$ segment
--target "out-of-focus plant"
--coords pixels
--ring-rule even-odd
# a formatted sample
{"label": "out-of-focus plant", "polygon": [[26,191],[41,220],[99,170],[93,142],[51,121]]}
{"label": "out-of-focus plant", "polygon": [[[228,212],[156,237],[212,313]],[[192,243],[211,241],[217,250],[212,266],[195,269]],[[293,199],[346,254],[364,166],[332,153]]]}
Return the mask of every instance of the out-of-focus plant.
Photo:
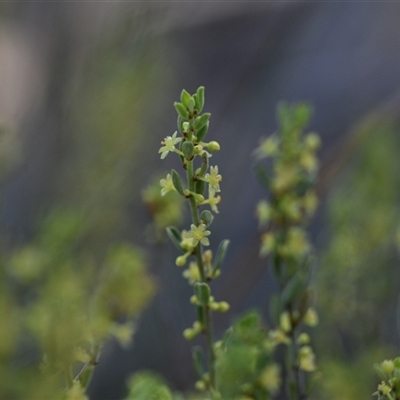
{"label": "out-of-focus plant", "polygon": [[400,357],[398,357],[393,360],[384,360],[382,363],[374,365],[374,369],[382,380],[380,384],[378,385],[377,390],[373,395],[378,397],[378,400],[400,400]]}
{"label": "out-of-focus plant", "polygon": [[107,338],[113,335],[125,346],[131,339],[136,317],[154,291],[154,283],[146,273],[143,253],[129,245],[119,244],[110,249],[104,261],[100,262],[83,249],[87,225],[82,214],[70,211],[57,211],[48,217],[34,241],[15,251],[9,256],[3,256],[0,305],[0,318],[8,324],[2,324],[0,397],[10,399],[38,399],[49,398],[72,399],[87,399],[84,391],[99,357],[102,345]]}
{"label": "out-of-focus plant", "polygon": [[282,104],[278,109],[279,127],[277,132],[262,142],[255,154],[258,159],[267,159],[267,166],[257,164],[257,170],[260,180],[269,191],[269,199],[258,202],[257,215],[261,226],[266,227],[266,232],[262,237],[260,256],[269,256],[273,274],[279,285],[279,293],[273,296],[270,306],[271,319],[277,328],[269,333],[275,344],[283,344],[285,349],[285,367],[287,395],[289,399],[307,399],[313,383],[313,372],[316,371],[315,355],[310,343],[311,339],[304,326],[315,326],[319,320],[312,304],[312,292],[309,286],[312,265],[311,246],[305,228],[307,223],[317,207],[317,199],[314,187],[318,166],[318,162],[315,154],[320,144],[320,139],[315,133],[303,134],[304,128],[310,117],[310,108],[304,104],[293,106]]}
{"label": "out-of-focus plant", "polygon": [[394,236],[399,219],[398,210],[400,179],[399,145],[397,128],[386,120],[378,123],[370,123],[355,132],[357,150],[333,184],[327,203],[325,217],[329,235],[327,248],[321,256],[321,267],[316,275],[316,287],[321,318],[315,338],[317,351],[323,352],[324,357],[319,364],[324,377],[315,395],[315,399],[340,400],[345,395],[351,398],[368,398],[374,386],[374,374],[371,366],[374,362],[390,357],[394,350],[390,347],[396,336],[390,332],[393,319],[390,315],[396,306],[397,298],[392,295],[398,291],[398,257],[396,253]]}

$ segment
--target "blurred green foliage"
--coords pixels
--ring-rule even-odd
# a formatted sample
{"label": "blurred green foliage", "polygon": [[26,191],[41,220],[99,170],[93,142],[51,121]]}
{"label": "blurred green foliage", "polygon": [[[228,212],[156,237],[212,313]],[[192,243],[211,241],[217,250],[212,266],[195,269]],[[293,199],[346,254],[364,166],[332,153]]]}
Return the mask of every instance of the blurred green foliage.
{"label": "blurred green foliage", "polygon": [[399,287],[398,258],[395,246],[395,232],[400,220],[398,210],[400,179],[400,169],[398,127],[380,122],[363,129],[359,135],[357,150],[341,174],[331,191],[327,206],[327,224],[330,228],[330,236],[327,247],[321,259],[321,267],[317,275],[318,305],[321,317],[321,323],[316,336],[318,352],[321,356],[320,364],[324,377],[321,389],[316,395],[316,399],[368,398],[374,389],[375,378],[371,367],[374,362],[390,355],[390,343],[394,341],[397,334],[393,329],[394,325],[393,320]]}
{"label": "blurred green foliage", "polygon": [[88,226],[82,214],[71,211],[61,210],[52,213],[45,221],[32,242],[2,257],[2,286],[0,305],[0,320],[9,322],[2,326],[1,368],[3,375],[10,378],[0,380],[0,397],[10,399],[32,399],[59,398],[67,387],[66,396],[79,391],[84,399],[83,389],[79,385],[87,371],[96,365],[103,342],[112,334],[125,344],[131,340],[134,319],[154,292],[154,283],[146,273],[144,258],[140,251],[126,244],[119,244],[110,248],[104,261],[99,264],[94,255],[85,251],[84,244]]}

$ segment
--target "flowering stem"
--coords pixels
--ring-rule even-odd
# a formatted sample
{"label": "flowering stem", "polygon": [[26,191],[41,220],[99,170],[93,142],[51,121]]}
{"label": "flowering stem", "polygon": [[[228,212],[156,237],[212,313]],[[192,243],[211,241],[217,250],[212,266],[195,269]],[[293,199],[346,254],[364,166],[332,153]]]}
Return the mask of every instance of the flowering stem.
{"label": "flowering stem", "polygon": [[[211,309],[207,306],[203,306],[204,317],[203,332],[205,336],[207,349],[210,378],[210,383],[211,389],[216,389],[216,381],[215,364],[216,358],[213,343],[213,336],[211,322]],[[207,280],[202,257],[202,246],[200,241],[195,248],[195,253],[197,265],[198,265],[201,282],[208,283]],[[194,197],[190,195],[189,200],[192,220],[195,225],[199,225],[200,221],[197,204]],[[193,169],[193,160],[187,161],[187,177],[188,187],[190,191],[194,191],[195,187],[195,183]]]}

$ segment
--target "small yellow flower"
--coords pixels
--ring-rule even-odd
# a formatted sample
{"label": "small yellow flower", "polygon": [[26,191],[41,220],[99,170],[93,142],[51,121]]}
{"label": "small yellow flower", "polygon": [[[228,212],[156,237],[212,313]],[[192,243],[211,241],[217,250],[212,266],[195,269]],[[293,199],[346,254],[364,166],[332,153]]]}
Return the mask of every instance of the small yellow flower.
{"label": "small yellow flower", "polygon": [[171,174],[167,174],[166,178],[160,180],[160,184],[162,187],[161,192],[161,196],[163,196],[167,193],[171,191],[175,191],[176,190],[173,184]]}
{"label": "small yellow flower", "polygon": [[182,274],[189,282],[189,284],[193,285],[195,282],[200,281],[200,275],[197,263],[193,262],[190,262],[189,266]]}
{"label": "small yellow flower", "polygon": [[209,189],[209,197],[206,201],[205,199],[202,204],[209,204],[211,208],[212,211],[216,213],[219,213],[217,206],[217,204],[219,204],[221,200],[221,195],[215,196],[215,191],[211,189],[210,191]]}
{"label": "small yellow flower", "polygon": [[162,153],[160,158],[163,159],[167,156],[169,152],[178,152],[180,155],[180,151],[179,151],[175,149],[175,145],[179,143],[182,139],[183,138],[177,138],[177,133],[176,130],[172,136],[167,136],[161,143],[161,144],[165,145],[161,147],[158,152]]}
{"label": "small yellow flower", "polygon": [[313,327],[317,325],[318,323],[318,315],[316,311],[312,308],[309,308],[304,316],[303,321],[306,325]]}
{"label": "small yellow flower", "polygon": [[273,364],[268,366],[261,372],[259,379],[259,380],[262,386],[266,389],[267,389],[270,394],[274,394],[279,390],[281,383],[281,378],[280,369],[278,365],[277,364]]}
{"label": "small yellow flower", "polygon": [[312,348],[309,346],[304,346],[300,349],[299,354],[299,368],[304,371],[308,372],[312,372],[316,370],[315,359],[315,355],[313,352]]}
{"label": "small yellow flower", "polygon": [[218,166],[214,166],[216,167],[210,167],[210,173],[207,173],[204,177],[204,181],[206,181],[215,192],[219,192],[220,188],[219,184],[222,180],[222,176],[218,173]]}
{"label": "small yellow flower", "polygon": [[388,386],[383,380],[378,386],[378,391],[383,395],[387,396],[391,391],[392,390],[390,386]]}
{"label": "small yellow flower", "polygon": [[186,238],[188,238],[192,239],[192,243],[190,244],[194,247],[195,245],[196,247],[199,242],[204,245],[206,246],[210,245],[209,240],[206,236],[208,236],[212,233],[210,231],[206,230],[206,225],[202,224],[198,224],[200,225],[198,226],[191,224],[191,230],[185,234]]}

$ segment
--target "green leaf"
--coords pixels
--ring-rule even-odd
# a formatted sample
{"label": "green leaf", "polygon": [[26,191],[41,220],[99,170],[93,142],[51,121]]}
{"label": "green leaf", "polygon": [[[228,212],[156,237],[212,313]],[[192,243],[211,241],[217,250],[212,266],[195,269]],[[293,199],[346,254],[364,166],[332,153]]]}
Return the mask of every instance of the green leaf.
{"label": "green leaf", "polygon": [[296,300],[306,288],[306,284],[303,278],[298,274],[294,275],[285,286],[282,293],[281,297],[283,304],[287,305],[288,304],[292,303]]}
{"label": "green leaf", "polygon": [[178,102],[174,102],[174,106],[177,112],[183,119],[187,119],[189,118],[189,114],[186,108],[183,104]]}
{"label": "green leaf", "polygon": [[203,115],[196,117],[195,121],[193,126],[196,131],[200,130],[202,128],[206,125],[210,118],[211,114],[209,113],[204,113]]}
{"label": "green leaf", "polygon": [[180,250],[181,250],[181,246],[180,245],[182,240],[181,233],[176,227],[172,226],[168,227],[167,226],[166,231],[168,236],[173,244]]}
{"label": "green leaf", "polygon": [[197,89],[195,97],[195,106],[199,114],[201,112],[204,106],[205,100],[205,88],[202,86],[201,86]]}
{"label": "green leaf", "polygon": [[210,294],[211,293],[210,288],[208,284],[203,282],[196,282],[194,285],[194,292],[199,302],[202,306],[207,306],[209,302]]}
{"label": "green leaf", "polygon": [[184,155],[187,160],[191,160],[193,158],[194,154],[194,146],[192,142],[190,141],[184,141],[181,147],[181,151],[182,151]]}
{"label": "green leaf", "polygon": [[181,93],[180,100],[182,104],[186,107],[188,107],[190,99],[192,98],[190,94],[184,89],[183,89]]}
{"label": "green leaf", "polygon": [[373,368],[379,377],[383,380],[387,380],[389,378],[385,372],[384,372],[382,368],[379,364],[375,363],[373,366]]}
{"label": "green leaf", "polygon": [[178,193],[179,193],[183,196],[184,196],[184,192],[179,174],[173,169],[172,168],[171,173],[172,181],[174,186]]}
{"label": "green leaf", "polygon": [[202,348],[199,346],[194,346],[192,350],[192,355],[195,369],[198,376],[198,379],[203,379],[204,369],[204,357]]}
{"label": "green leaf", "polygon": [[271,297],[269,304],[270,315],[274,325],[278,326],[279,324],[279,319],[282,312],[282,305],[280,297],[278,294],[273,294]]}
{"label": "green leaf", "polygon": [[178,113],[177,121],[177,125],[179,132],[183,134],[183,127],[182,125],[184,121],[184,120]]}
{"label": "green leaf", "polygon": [[197,180],[195,184],[195,192],[199,194],[204,195],[204,193],[206,186],[206,182],[202,180]]}
{"label": "green leaf", "polygon": [[226,239],[225,239],[223,240],[222,240],[218,247],[215,259],[213,270],[214,273],[219,270],[220,270],[222,264],[226,256],[227,251],[230,241]]}
{"label": "green leaf", "polygon": [[311,289],[307,289],[300,295],[297,306],[301,319],[304,316],[310,307],[312,303],[313,297],[313,292]]}
{"label": "green leaf", "polygon": [[197,143],[202,141],[207,133],[209,128],[209,122],[207,122],[202,128],[197,131],[196,136],[196,141]]}
{"label": "green leaf", "polygon": [[200,215],[200,219],[202,223],[203,223],[208,227],[212,222],[214,218],[212,214],[209,210],[203,210]]}
{"label": "green leaf", "polygon": [[198,176],[201,177],[203,177],[207,171],[209,167],[209,163],[208,156],[205,154],[206,155],[202,155],[202,162],[199,174]]}

